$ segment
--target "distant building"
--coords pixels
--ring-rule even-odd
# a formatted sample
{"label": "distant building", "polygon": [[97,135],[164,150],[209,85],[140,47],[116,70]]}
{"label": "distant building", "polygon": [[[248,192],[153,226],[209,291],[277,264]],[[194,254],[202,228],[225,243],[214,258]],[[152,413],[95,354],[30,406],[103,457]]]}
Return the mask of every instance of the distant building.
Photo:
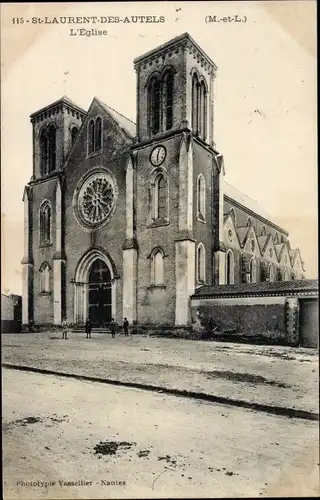
{"label": "distant building", "polygon": [[11,295],[1,294],[1,333],[17,333],[21,331],[22,315],[22,297],[18,295],[10,294]]}
{"label": "distant building", "polygon": [[137,75],[137,124],[132,122],[97,98],[93,100],[87,112],[65,96],[32,114],[33,138],[33,175],[24,192],[25,218],[25,254],[23,260],[23,324],[60,325],[63,317],[72,323],[82,323],[89,315],[94,326],[99,327],[109,323],[112,317],[119,323],[126,316],[130,323],[185,326],[191,322],[190,298],[199,286],[212,285],[269,282],[303,279],[304,270],[299,249],[291,249],[287,231],[277,225],[254,200],[224,182],[224,158],[216,149],[214,141],[214,84],[217,68],[214,63],[188,34],[184,34],[135,59],[134,64]]}

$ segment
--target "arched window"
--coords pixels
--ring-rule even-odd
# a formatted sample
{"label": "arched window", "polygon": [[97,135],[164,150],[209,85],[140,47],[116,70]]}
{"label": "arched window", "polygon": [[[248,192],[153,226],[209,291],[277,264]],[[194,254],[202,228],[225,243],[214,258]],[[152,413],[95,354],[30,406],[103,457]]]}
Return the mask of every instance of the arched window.
{"label": "arched window", "polygon": [[100,117],[99,116],[96,120],[95,127],[95,151],[97,151],[101,149],[102,145],[102,121]]}
{"label": "arched window", "polygon": [[196,273],[196,277],[197,283],[205,283],[206,279],[206,275],[205,254],[205,249],[202,243],[199,243],[197,250],[197,260],[196,265],[197,263]]}
{"label": "arched window", "polygon": [[201,173],[198,177],[197,186],[197,217],[200,217],[201,219],[205,219],[205,180],[202,174]]}
{"label": "arched window", "polygon": [[74,144],[76,138],[78,133],[78,128],[75,126],[73,126],[71,130],[71,143]]}
{"label": "arched window", "polygon": [[160,130],[160,108],[161,102],[160,95],[161,87],[159,78],[155,75],[151,80],[149,85],[148,92],[148,99],[149,121],[149,128],[152,134],[157,134]]}
{"label": "arched window", "polygon": [[95,123],[93,119],[91,120],[90,121],[88,127],[88,154],[92,153],[94,151],[95,141]]}
{"label": "arched window", "polygon": [[170,130],[173,125],[173,90],[174,78],[172,70],[168,70],[163,79],[164,104],[164,126],[165,130]]}
{"label": "arched window", "polygon": [[48,139],[47,130],[45,129],[41,132],[40,139],[40,167],[41,175],[43,176],[48,174]]}
{"label": "arched window", "polygon": [[266,230],[265,226],[262,226],[261,231],[261,236],[265,236],[266,234]]}
{"label": "arched window", "polygon": [[52,124],[49,128],[48,135],[48,159],[49,163],[48,170],[50,172],[54,171],[56,168],[56,129]]}
{"label": "arched window", "polygon": [[251,218],[249,217],[248,217],[246,226],[251,226],[252,224]]}
{"label": "arched window", "polygon": [[232,251],[230,250],[229,250],[226,255],[226,284],[234,284],[234,256]]}
{"label": "arched window", "polygon": [[156,176],[154,184],[153,203],[153,219],[167,219],[167,184],[165,176],[161,173]]}
{"label": "arched window", "polygon": [[40,271],[40,293],[46,293],[50,292],[50,269],[48,263],[43,263],[40,268],[39,273]]}
{"label": "arched window", "polygon": [[164,257],[163,253],[160,249],[156,249],[152,254],[151,257],[151,284],[156,286],[163,285],[164,283]]}
{"label": "arched window", "polygon": [[198,92],[199,84],[198,78],[196,73],[194,73],[192,79],[192,130],[194,134],[198,134],[199,130],[198,116],[199,112]]}
{"label": "arched window", "polygon": [[40,210],[40,243],[47,243],[51,241],[51,208],[48,202],[44,202],[41,207]]}
{"label": "arched window", "polygon": [[269,277],[268,281],[270,282],[274,282],[275,280],[275,276],[274,267],[270,262],[268,269],[268,279]]}
{"label": "arched window", "polygon": [[284,269],[283,276],[283,281],[288,281],[289,279],[288,270],[286,269]]}
{"label": "arched window", "polygon": [[250,283],[256,283],[257,281],[257,267],[256,260],[254,257],[250,259],[249,267],[250,279]]}
{"label": "arched window", "polygon": [[199,89],[200,101],[200,124],[199,128],[200,135],[205,141],[206,137],[207,114],[207,96],[206,87],[204,81],[201,81]]}
{"label": "arched window", "polygon": [[274,244],[278,244],[279,242],[278,232],[277,234],[276,232],[273,238]]}

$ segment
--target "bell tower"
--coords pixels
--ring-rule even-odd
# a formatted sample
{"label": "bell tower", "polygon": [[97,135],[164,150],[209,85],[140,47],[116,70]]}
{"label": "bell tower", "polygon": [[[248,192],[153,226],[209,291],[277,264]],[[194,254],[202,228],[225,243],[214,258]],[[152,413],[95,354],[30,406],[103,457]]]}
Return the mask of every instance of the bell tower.
{"label": "bell tower", "polygon": [[144,54],[134,60],[134,65],[137,75],[137,134],[140,141],[145,141],[151,138],[156,138],[175,130],[183,128],[189,128],[198,137],[208,144],[213,145],[214,104],[213,99],[213,85],[217,67],[187,32],[161,46]]}
{"label": "bell tower", "polygon": [[82,123],[85,113],[82,109],[65,96],[60,99],[30,115],[30,119],[33,126],[33,179],[38,179],[47,176],[56,171],[61,170]]}
{"label": "bell tower", "polygon": [[[139,251],[136,258],[137,280],[131,294],[136,299],[137,321],[143,324],[167,324],[185,326],[190,324],[190,297],[199,284],[212,283],[214,238],[218,239],[219,234],[213,233],[213,220],[217,219],[220,191],[212,187],[219,185],[220,179],[214,160],[217,153],[214,148],[213,135],[214,130],[213,89],[216,66],[189,34],[185,33],[135,59],[134,64],[137,75],[137,141],[132,148],[134,159],[132,169],[134,173],[135,210],[131,209],[135,222],[135,235]],[[201,179],[201,204],[199,197],[199,179]]]}

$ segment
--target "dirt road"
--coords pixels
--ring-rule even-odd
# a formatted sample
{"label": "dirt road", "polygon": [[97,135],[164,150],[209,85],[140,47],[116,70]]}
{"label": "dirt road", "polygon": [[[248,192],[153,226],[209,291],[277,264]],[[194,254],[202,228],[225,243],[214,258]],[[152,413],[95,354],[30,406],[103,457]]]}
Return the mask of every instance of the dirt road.
{"label": "dirt road", "polygon": [[22,499],[161,498],[268,496],[318,495],[318,422],[270,415],[253,411],[120,387],[12,370],[3,370],[3,435],[5,499]]}
{"label": "dirt road", "polygon": [[318,383],[318,352],[314,349],[246,345],[226,343],[153,338],[142,336],[132,336],[126,337],[118,335],[113,339],[108,335],[94,334],[92,339],[86,339],[84,334],[72,333],[67,341],[61,339],[61,333],[47,333],[19,335],[14,334],[2,335],[2,362],[44,369],[65,373],[103,378],[125,382],[134,382],[172,389],[192,391],[254,403],[290,408],[318,413],[319,406]]}

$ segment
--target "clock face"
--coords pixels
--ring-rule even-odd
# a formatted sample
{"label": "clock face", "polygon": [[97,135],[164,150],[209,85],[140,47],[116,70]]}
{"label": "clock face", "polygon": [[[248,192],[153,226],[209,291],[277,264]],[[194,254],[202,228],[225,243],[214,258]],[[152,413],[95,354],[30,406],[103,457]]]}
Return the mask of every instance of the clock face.
{"label": "clock face", "polygon": [[166,157],[166,150],[164,146],[156,146],[151,153],[150,158],[151,163],[155,166],[160,166],[164,161]]}

